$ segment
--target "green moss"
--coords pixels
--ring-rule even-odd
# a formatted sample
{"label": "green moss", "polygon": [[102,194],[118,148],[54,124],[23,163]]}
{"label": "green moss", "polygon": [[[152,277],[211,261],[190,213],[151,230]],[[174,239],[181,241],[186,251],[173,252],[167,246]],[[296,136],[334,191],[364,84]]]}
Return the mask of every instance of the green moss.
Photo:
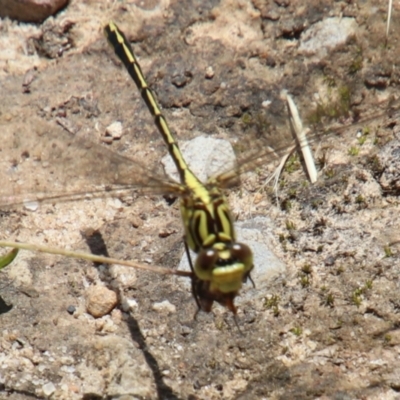
{"label": "green moss", "polygon": [[292,173],[300,168],[300,164],[299,159],[297,154],[293,154],[293,155],[289,157],[289,158],[285,164],[285,166],[284,170],[289,173]]}
{"label": "green moss", "polygon": [[366,142],[367,138],[366,136],[362,136],[358,138],[358,142],[360,146],[361,146]]}
{"label": "green moss", "polygon": [[243,124],[245,125],[249,125],[251,124],[253,120],[252,116],[248,113],[243,113],[241,119]]}
{"label": "green moss", "polygon": [[359,287],[354,290],[352,296],[352,302],[358,307],[361,305],[362,301],[363,295],[372,289],[373,283],[373,281],[371,280],[367,280],[364,286]]}
{"label": "green moss", "polygon": [[329,179],[333,178],[336,174],[336,172],[333,168],[329,168],[325,170],[325,176]]}
{"label": "green moss", "polygon": [[302,272],[306,274],[311,274],[312,272],[312,268],[310,264],[305,264],[301,269]]}
{"label": "green moss", "polygon": [[343,265],[339,265],[336,270],[336,275],[340,275],[345,272],[345,267]]}
{"label": "green moss", "polygon": [[393,256],[393,253],[391,249],[390,245],[385,245],[384,248],[385,258],[389,258]]}
{"label": "green moss", "polygon": [[326,85],[330,88],[332,88],[336,87],[336,82],[334,77],[329,75],[325,75],[323,80]]}
{"label": "green moss", "polygon": [[288,190],[288,195],[291,199],[295,199],[297,196],[297,192],[295,188],[292,188]]}
{"label": "green moss", "polygon": [[284,211],[288,211],[292,208],[292,204],[291,201],[286,199],[281,202],[281,209]]}
{"label": "green moss", "polygon": [[362,302],[361,295],[358,291],[359,290],[357,290],[353,292],[352,296],[352,300],[353,304],[354,304],[358,307],[360,306]]}
{"label": "green moss", "polygon": [[324,290],[321,289],[322,293],[322,299],[321,304],[325,306],[332,307],[334,306],[334,297],[332,293],[326,291],[328,290],[324,287]]}
{"label": "green moss", "polygon": [[365,284],[365,289],[368,290],[372,289],[373,285],[373,281],[371,280],[367,280]]}
{"label": "green moss", "polygon": [[358,148],[354,146],[352,146],[348,151],[348,155],[353,156],[357,156],[359,153],[359,148]]}
{"label": "green moss", "polygon": [[357,195],[355,200],[356,204],[364,204],[366,202],[364,197],[360,194]]}
{"label": "green moss", "polygon": [[306,288],[310,286],[311,285],[311,281],[309,275],[300,274],[300,283],[302,287],[302,288]]}
{"label": "green moss", "polygon": [[[331,90],[326,99],[318,103],[313,111],[307,115],[306,120],[310,125],[317,125],[322,123],[324,119],[333,120],[343,117],[348,116],[350,111],[351,105],[351,91],[349,86],[345,85],[337,86],[332,84],[332,80],[328,80],[328,86]],[[332,88],[336,88],[333,90]]]}
{"label": "green moss", "polygon": [[279,309],[279,303],[280,299],[279,296],[275,295],[265,299],[264,302],[264,307],[267,309],[271,309],[273,312],[274,316],[278,317],[280,312]]}
{"label": "green moss", "polygon": [[267,117],[267,114],[263,112],[259,112],[254,115],[253,115],[249,113],[243,113],[241,117],[241,121],[245,129],[251,128],[255,129],[257,133],[263,134],[269,130],[271,125]]}
{"label": "green moss", "polygon": [[311,201],[311,207],[316,210],[317,209],[323,204],[323,200],[321,199],[316,198]]}
{"label": "green moss", "polygon": [[295,327],[291,329],[290,332],[291,332],[296,336],[301,336],[301,335],[303,331],[301,327]]}
{"label": "green moss", "polygon": [[296,230],[296,226],[295,226],[294,222],[290,221],[291,220],[286,220],[285,225],[286,223],[286,229],[290,231],[291,230]]}
{"label": "green moss", "polygon": [[368,165],[370,166],[372,171],[376,173],[380,173],[383,172],[383,168],[384,169],[377,155],[372,155],[374,156],[369,157],[368,161]]}
{"label": "green moss", "polygon": [[387,345],[388,344],[392,341],[392,336],[390,334],[386,334],[384,337],[384,341]]}
{"label": "green moss", "polygon": [[358,46],[355,51],[352,60],[352,62],[350,63],[348,71],[350,75],[354,75],[355,74],[361,70],[363,65],[363,53],[362,48]]}

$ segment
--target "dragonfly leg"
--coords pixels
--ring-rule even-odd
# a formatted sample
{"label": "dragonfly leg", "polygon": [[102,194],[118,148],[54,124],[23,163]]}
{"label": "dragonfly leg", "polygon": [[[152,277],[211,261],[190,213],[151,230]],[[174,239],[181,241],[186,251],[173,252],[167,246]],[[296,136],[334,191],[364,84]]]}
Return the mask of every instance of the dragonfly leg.
{"label": "dragonfly leg", "polygon": [[188,260],[191,271],[194,273],[194,268],[190,253],[189,248],[187,243],[186,238],[184,238],[184,242],[185,250]]}
{"label": "dragonfly leg", "polygon": [[250,272],[246,278],[248,278],[252,284],[253,286],[254,289],[256,287],[254,282],[250,274]]}

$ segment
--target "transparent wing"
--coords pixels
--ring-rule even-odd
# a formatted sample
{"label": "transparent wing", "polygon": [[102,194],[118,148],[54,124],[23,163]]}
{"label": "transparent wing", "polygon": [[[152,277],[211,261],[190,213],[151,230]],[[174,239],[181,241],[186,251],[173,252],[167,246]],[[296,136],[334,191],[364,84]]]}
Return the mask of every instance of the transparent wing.
{"label": "transparent wing", "polygon": [[[221,187],[228,188],[239,184],[241,175],[245,173],[265,166],[271,163],[278,164],[279,160],[295,150],[300,151],[299,144],[296,137],[292,133],[288,123],[286,127],[281,127],[274,136],[264,136],[256,140],[251,139],[246,143],[242,144],[243,147],[251,150],[238,155],[236,165],[232,168],[222,172],[213,177],[209,180],[211,184],[216,184]],[[353,136],[353,140],[358,141],[357,132],[361,131],[362,127],[371,125],[378,126],[384,124],[385,120],[396,118],[395,113],[399,113],[400,102],[393,104],[383,104],[380,108],[370,112],[362,118],[357,121],[353,120],[329,126],[314,125],[312,129],[308,129],[307,141],[309,145],[318,145],[322,151],[333,148],[342,142],[343,135],[347,132]]]}
{"label": "transparent wing", "polygon": [[[2,175],[2,184],[0,188],[0,207],[6,207],[33,201],[43,202],[56,200],[61,201],[77,200],[88,195],[99,196],[113,195],[117,192],[137,189],[156,194],[171,194],[179,196],[186,192],[180,184],[152,171],[150,165],[144,165],[132,158],[117,153],[102,145],[94,143],[91,139],[78,133],[74,135],[53,123],[49,123],[37,118],[31,125],[35,127],[34,132],[29,130],[22,121],[18,130],[13,123],[13,131],[6,125],[0,127],[3,133],[2,152],[0,159],[0,167]],[[231,187],[238,184],[241,174],[276,162],[296,145],[288,127],[283,127],[273,136],[264,136],[260,138],[253,138],[240,144],[248,150],[238,154],[236,166],[211,178],[210,182],[224,188]],[[308,139],[311,144],[317,143],[326,145],[336,140],[340,142],[340,136],[349,126],[345,124],[339,128],[315,129]],[[376,112],[360,121],[360,125],[374,121],[379,124],[379,119],[390,114],[390,109],[383,109]],[[353,123],[352,134],[357,130]]]}
{"label": "transparent wing", "polygon": [[70,200],[82,197],[89,193],[100,196],[120,190],[142,189],[153,193],[174,194],[180,195],[183,189],[181,185],[153,172],[147,167],[132,158],[122,155],[110,150],[103,145],[95,143],[88,138],[78,134],[73,135],[54,124],[47,123],[40,119],[31,122],[32,131],[24,123],[20,123],[20,129],[16,129],[13,123],[13,131],[6,125],[1,127],[3,140],[1,146],[0,168],[2,179],[0,190],[0,205],[5,206],[19,204],[29,201]]}

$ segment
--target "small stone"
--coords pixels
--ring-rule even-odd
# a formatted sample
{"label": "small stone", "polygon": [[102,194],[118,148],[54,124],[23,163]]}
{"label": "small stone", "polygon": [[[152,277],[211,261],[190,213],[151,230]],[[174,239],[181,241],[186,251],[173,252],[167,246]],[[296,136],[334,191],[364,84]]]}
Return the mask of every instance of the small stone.
{"label": "small stone", "polygon": [[76,307],[72,305],[71,305],[67,307],[67,311],[70,315],[74,314],[75,310],[76,312]]}
{"label": "small stone", "polygon": [[139,218],[141,217],[135,216],[131,216],[130,219],[130,221],[132,225],[134,228],[138,228],[142,226],[143,225],[143,221]]}
{"label": "small stone", "polygon": [[86,304],[87,312],[96,318],[106,315],[111,312],[117,303],[117,296],[115,292],[103,286],[97,285],[98,286],[93,286],[88,289],[87,296]]}
{"label": "small stone", "polygon": [[174,228],[170,227],[166,226],[168,227],[164,227],[164,229],[159,232],[159,236],[160,238],[164,238],[168,237],[173,234],[177,232],[176,231]]}
{"label": "small stone", "polygon": [[332,18],[328,18],[322,21],[315,23],[302,34],[300,40],[299,53],[309,56],[313,55],[320,59],[322,59],[327,56],[329,52],[334,50],[345,43],[348,39],[354,35],[357,27],[357,23],[355,19],[351,18],[343,18],[336,17]]}
{"label": "small stone", "polygon": [[24,204],[23,202],[25,209],[27,209],[29,211],[36,211],[39,207],[39,203],[36,201],[24,201]]}
{"label": "small stone", "polygon": [[332,256],[328,256],[324,261],[324,264],[327,266],[333,266],[335,264],[336,258]]}
{"label": "small stone", "polygon": [[157,303],[154,304],[152,308],[156,311],[159,312],[164,313],[171,314],[176,312],[176,307],[168,301],[166,299],[165,301]]}
{"label": "small stone", "polygon": [[215,73],[214,68],[213,70],[212,66],[208,66],[206,69],[205,75],[206,79],[212,79],[214,77]]}
{"label": "small stone", "polygon": [[56,389],[54,384],[52,382],[48,382],[42,386],[43,394],[47,397],[51,395],[55,392]]}
{"label": "small stone", "polygon": [[262,108],[266,109],[269,108],[270,104],[271,106],[272,101],[270,100],[266,100],[264,101],[263,101],[261,105],[262,107]]}
{"label": "small stone", "polygon": [[68,0],[26,0],[22,1],[18,0],[0,0],[0,18],[8,17],[19,21],[40,23],[41,22],[50,16],[54,14],[68,3]]}
{"label": "small stone", "polygon": [[106,136],[108,136],[112,138],[114,140],[120,139],[122,137],[123,131],[122,123],[119,121],[115,121],[106,128]]}
{"label": "small stone", "polygon": [[124,266],[116,265],[111,266],[112,273],[115,278],[112,284],[112,287],[121,288],[119,289],[133,287],[137,280],[135,269]]}
{"label": "small stone", "polygon": [[138,309],[138,304],[136,300],[135,299],[125,298],[122,302],[121,306],[122,306],[123,311],[127,312],[132,311]]}
{"label": "small stone", "polygon": [[[189,165],[191,169],[201,181],[205,181],[210,177],[222,171],[234,168],[236,159],[232,146],[229,141],[213,138],[206,136],[199,136],[194,139],[184,143],[180,147],[185,159],[189,161]],[[179,177],[174,163],[169,155],[166,155],[161,161],[164,166],[165,171],[168,176],[173,179],[179,181]]]}

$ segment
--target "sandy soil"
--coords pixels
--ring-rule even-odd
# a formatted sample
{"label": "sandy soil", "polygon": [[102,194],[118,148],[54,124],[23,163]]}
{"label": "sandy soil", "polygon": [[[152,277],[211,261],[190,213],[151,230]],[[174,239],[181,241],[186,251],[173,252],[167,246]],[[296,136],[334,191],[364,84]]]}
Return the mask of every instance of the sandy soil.
{"label": "sandy soil", "polygon": [[[286,273],[262,286],[245,285],[238,315],[241,334],[228,311],[216,305],[212,313],[193,318],[196,307],[189,290],[175,277],[117,267],[106,267],[60,257],[24,252],[1,273],[0,306],[0,399],[400,399],[399,194],[399,115],[398,111],[400,10],[395,8],[389,42],[385,44],[386,1],[356,2],[277,0],[186,1],[151,0],[123,2],[72,2],[63,12],[39,27],[0,20],[0,110],[1,238],[81,250],[101,252],[117,257],[175,269],[183,252],[182,233],[178,204],[153,194],[88,198],[83,193],[114,182],[116,171],[128,171],[132,159],[161,174],[160,161],[166,150],[137,91],[106,42],[101,29],[112,18],[131,40],[145,74],[181,143],[203,134],[231,141],[240,159],[267,145],[280,150],[289,144],[286,110],[281,94],[285,90],[291,93],[310,126],[321,171],[317,183],[310,186],[298,160],[289,161],[279,183],[279,198],[264,183],[275,167],[268,157],[243,176],[241,188],[229,192],[233,212],[239,221],[268,217],[270,248],[286,266]],[[88,290],[98,284],[117,292],[120,304],[110,314],[96,320],[85,311]],[[349,33],[344,43],[330,48],[308,43],[318,23],[327,26],[330,18],[348,22]],[[57,197],[38,206],[20,204],[28,191]],[[110,141],[105,135],[106,127],[117,120],[123,124],[123,138]],[[63,201],[59,193],[79,193],[80,201]]]}

